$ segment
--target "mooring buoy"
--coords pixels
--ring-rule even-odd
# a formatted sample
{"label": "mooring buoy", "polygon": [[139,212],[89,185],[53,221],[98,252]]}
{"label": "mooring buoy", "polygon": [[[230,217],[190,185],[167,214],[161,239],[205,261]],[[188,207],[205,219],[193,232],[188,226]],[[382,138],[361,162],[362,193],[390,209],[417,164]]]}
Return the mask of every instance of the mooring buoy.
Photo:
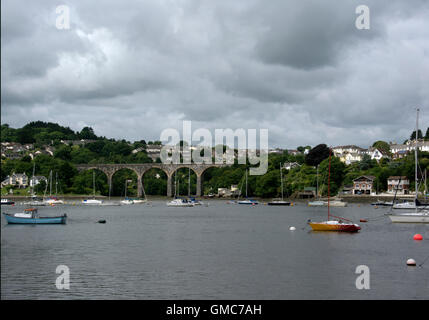
{"label": "mooring buoy", "polygon": [[410,258],[411,259],[408,259],[406,263],[407,263],[408,266],[416,266],[416,261],[415,260]]}

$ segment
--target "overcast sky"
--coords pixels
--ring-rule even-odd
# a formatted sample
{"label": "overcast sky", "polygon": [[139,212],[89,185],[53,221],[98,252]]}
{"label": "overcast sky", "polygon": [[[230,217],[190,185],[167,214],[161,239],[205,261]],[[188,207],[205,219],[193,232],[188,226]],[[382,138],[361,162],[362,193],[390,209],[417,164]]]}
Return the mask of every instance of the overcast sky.
{"label": "overcast sky", "polygon": [[[181,128],[183,120],[191,120],[194,128],[269,128],[269,146],[286,148],[323,143],[331,145],[356,144],[366,148],[376,140],[404,142],[415,126],[415,106],[421,107],[420,127],[424,133],[429,123],[429,1],[425,0],[322,0],[152,0],[130,1],[106,0],[41,1],[1,0],[1,121],[15,128],[35,120],[57,122],[76,130],[90,125],[98,135],[129,140],[157,140],[164,128]],[[355,25],[357,5],[366,4],[370,10],[370,30],[358,30]],[[70,8],[70,30],[56,29],[56,7],[64,4]]]}

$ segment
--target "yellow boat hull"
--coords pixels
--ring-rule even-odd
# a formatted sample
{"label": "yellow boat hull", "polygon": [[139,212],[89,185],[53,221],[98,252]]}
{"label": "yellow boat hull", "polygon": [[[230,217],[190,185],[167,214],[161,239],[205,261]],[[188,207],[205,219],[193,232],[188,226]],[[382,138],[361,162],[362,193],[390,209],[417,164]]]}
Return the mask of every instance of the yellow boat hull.
{"label": "yellow boat hull", "polygon": [[323,222],[310,222],[309,224],[311,227],[313,231],[327,231],[348,232],[356,232],[360,230],[360,228],[357,224],[337,223],[335,224]]}

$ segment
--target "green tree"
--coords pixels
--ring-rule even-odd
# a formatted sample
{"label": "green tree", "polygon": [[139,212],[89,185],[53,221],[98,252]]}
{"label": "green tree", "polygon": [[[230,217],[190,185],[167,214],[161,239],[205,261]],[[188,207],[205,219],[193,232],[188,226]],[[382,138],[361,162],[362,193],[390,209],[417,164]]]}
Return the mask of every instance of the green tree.
{"label": "green tree", "polygon": [[95,134],[93,129],[90,127],[84,127],[80,132],[78,135],[79,137],[79,139],[90,139],[94,140],[98,138]]}
{"label": "green tree", "polygon": [[376,148],[387,153],[390,153],[390,146],[387,142],[379,140],[373,143],[372,147]]}
{"label": "green tree", "polygon": [[305,157],[305,163],[308,165],[312,166],[316,166],[320,164],[323,160],[329,157],[329,149],[326,144],[319,144],[309,151],[309,152]]}
{"label": "green tree", "polygon": [[[415,140],[416,135],[416,131],[414,130],[411,135],[410,138],[410,140]],[[418,133],[418,139],[422,139],[423,137],[422,131],[419,128]]]}

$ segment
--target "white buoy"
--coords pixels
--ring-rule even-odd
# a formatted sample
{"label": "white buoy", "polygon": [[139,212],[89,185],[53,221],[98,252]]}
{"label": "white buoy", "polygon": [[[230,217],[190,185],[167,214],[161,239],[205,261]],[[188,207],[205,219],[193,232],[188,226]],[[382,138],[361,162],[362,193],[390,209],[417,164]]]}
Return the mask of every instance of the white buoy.
{"label": "white buoy", "polygon": [[289,228],[290,231],[292,231],[296,230],[296,228],[292,226],[292,227]]}
{"label": "white buoy", "polygon": [[407,263],[408,266],[416,266],[416,261],[415,260],[410,258],[411,259],[408,259],[406,263]]}

